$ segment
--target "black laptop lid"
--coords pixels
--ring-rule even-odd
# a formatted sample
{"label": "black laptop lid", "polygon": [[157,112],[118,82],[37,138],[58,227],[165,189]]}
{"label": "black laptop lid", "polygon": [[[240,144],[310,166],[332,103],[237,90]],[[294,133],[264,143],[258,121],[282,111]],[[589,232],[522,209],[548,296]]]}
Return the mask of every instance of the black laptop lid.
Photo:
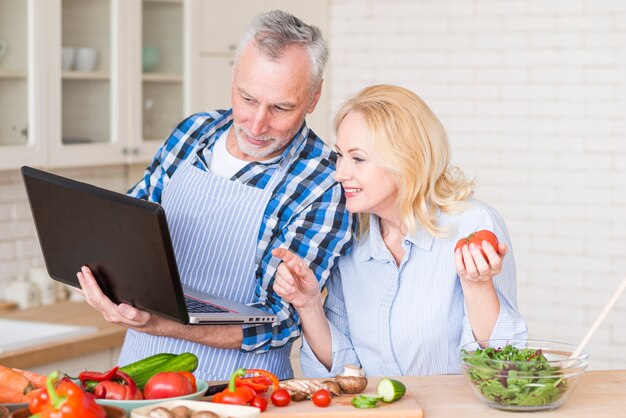
{"label": "black laptop lid", "polygon": [[164,212],[160,205],[121,194],[24,166],[22,172],[33,216],[49,275],[56,280],[75,287],[80,287],[76,274],[84,264],[90,267],[104,293],[115,303],[125,302],[141,309],[184,323],[189,321]]}

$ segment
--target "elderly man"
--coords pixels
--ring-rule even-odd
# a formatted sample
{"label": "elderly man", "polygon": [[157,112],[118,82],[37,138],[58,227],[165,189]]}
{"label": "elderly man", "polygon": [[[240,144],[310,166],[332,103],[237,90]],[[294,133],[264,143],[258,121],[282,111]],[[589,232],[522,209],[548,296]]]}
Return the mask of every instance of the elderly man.
{"label": "elderly man", "polygon": [[254,306],[277,314],[278,323],[255,325],[183,325],[124,304],[116,305],[101,292],[90,271],[85,267],[77,274],[87,301],[109,321],[129,328],[118,363],[126,364],[158,352],[193,352],[199,357],[198,378],[208,380],[224,380],[238,367],[268,369],[284,379],[293,375],[289,359],[291,344],[300,334],[299,319],[294,309],[273,291],[273,282],[279,260],[270,253],[275,247],[287,248],[302,257],[313,270],[322,288],[338,257],[349,249],[351,224],[340,185],[333,178],[335,155],[304,122],[305,116],[314,110],[321,94],[323,70],[329,53],[318,29],[285,12],[273,11],[258,15],[247,28],[236,53],[232,76],[232,109],[195,114],[182,121],[157,152],[143,179],[129,191],[130,195],[162,204],[166,211],[181,277],[184,285]]}

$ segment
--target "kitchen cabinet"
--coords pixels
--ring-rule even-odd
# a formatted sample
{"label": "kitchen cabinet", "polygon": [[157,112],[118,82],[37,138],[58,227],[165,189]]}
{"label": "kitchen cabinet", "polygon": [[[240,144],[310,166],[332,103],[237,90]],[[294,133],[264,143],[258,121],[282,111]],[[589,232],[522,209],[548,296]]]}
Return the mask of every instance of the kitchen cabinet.
{"label": "kitchen cabinet", "polygon": [[[190,79],[197,83],[199,94],[190,97],[193,110],[207,110],[230,107],[231,97],[231,74],[235,51],[245,27],[255,15],[265,11],[278,9],[288,11],[308,23],[319,27],[327,42],[330,36],[328,21],[328,0],[321,0],[312,2],[285,0],[239,0],[235,2],[228,0],[196,0],[198,13],[191,18],[190,22],[199,28],[199,36],[192,50],[198,52],[198,62],[191,70]],[[324,140],[330,139],[330,121],[332,117],[329,109],[327,88],[331,85],[328,80],[328,64],[325,76],[325,88],[315,111],[307,117],[307,123]]]}
{"label": "kitchen cabinet", "polygon": [[194,37],[184,32],[193,30],[185,21],[195,11],[187,9],[198,3],[181,0],[0,0],[0,44],[9,46],[0,58],[0,169],[16,168],[24,164],[49,167],[146,162],[150,160],[158,146],[190,109],[188,93],[185,89],[185,69],[193,59],[184,44],[184,38]]}
{"label": "kitchen cabinet", "polygon": [[17,166],[18,162],[37,165],[45,160],[45,144],[42,140],[34,141],[33,125],[41,126],[44,107],[44,102],[36,101],[35,86],[40,90],[46,87],[38,83],[45,75],[39,59],[31,54],[33,46],[43,41],[43,33],[33,30],[39,25],[43,24],[44,16],[34,12],[34,1],[20,0],[0,0],[0,168]]}

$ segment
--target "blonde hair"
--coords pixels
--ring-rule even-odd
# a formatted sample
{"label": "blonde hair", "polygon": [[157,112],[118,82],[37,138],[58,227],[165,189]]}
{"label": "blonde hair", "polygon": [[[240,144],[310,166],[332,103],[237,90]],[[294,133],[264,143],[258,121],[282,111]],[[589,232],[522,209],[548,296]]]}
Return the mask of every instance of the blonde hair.
{"label": "blonde hair", "polygon": [[[334,128],[336,133],[344,118],[351,112],[359,112],[366,121],[369,133],[367,139],[373,161],[392,174],[398,187],[397,204],[401,214],[403,223],[410,233],[414,233],[420,225],[435,237],[444,237],[451,231],[438,226],[437,209],[447,213],[461,210],[465,201],[473,195],[473,181],[467,180],[460,169],[449,166],[450,154],[449,142],[444,127],[436,116],[421,98],[407,89],[390,85],[377,85],[365,88],[342,105],[335,117]],[[369,214],[358,214],[358,237],[367,235],[369,228]]]}

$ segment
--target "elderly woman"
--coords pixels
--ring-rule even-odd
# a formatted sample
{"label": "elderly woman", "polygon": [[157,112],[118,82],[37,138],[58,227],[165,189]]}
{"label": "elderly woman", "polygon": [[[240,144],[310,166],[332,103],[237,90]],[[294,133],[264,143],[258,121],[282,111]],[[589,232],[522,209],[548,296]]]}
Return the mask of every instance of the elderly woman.
{"label": "elderly woman", "polygon": [[[526,323],[517,311],[515,265],[505,222],[493,208],[473,198],[473,184],[457,169],[449,166],[449,145],[444,128],[432,111],[417,95],[400,87],[381,85],[365,88],[341,107],[335,119],[337,162],[336,179],[342,184],[347,201],[347,210],[357,215],[357,238],[350,254],[341,258],[328,283],[328,296],[324,304],[315,275],[298,256],[281,247],[273,252],[282,259],[274,284],[275,291],[297,309],[304,335],[301,364],[306,376],[331,376],[342,372],[345,364],[360,364],[369,375],[414,375],[459,373],[459,346],[477,340],[526,337]],[[456,242],[477,230],[493,231],[500,241],[496,249],[485,240],[479,245],[471,244],[455,250]]]}

